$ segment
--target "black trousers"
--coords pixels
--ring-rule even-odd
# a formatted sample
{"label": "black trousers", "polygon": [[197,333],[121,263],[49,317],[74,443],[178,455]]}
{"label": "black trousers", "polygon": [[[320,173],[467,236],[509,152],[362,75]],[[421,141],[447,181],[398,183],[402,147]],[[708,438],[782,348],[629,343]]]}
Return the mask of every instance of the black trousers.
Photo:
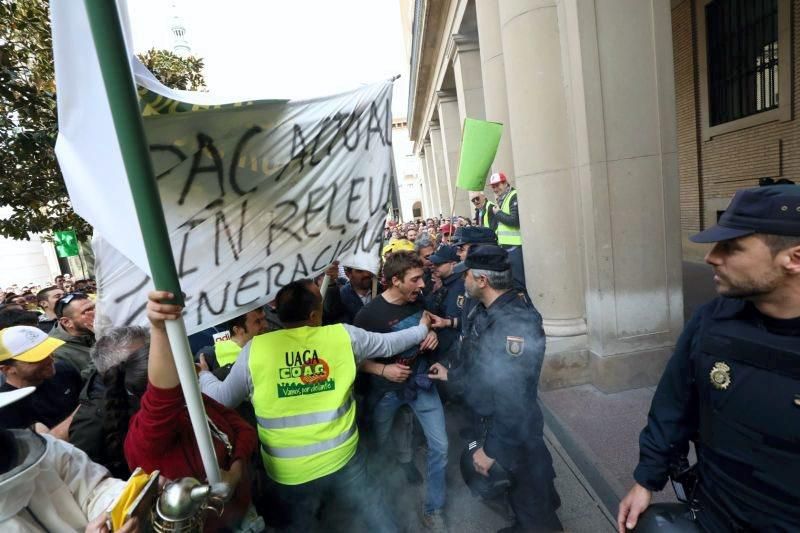
{"label": "black trousers", "polygon": [[516,517],[516,524],[515,529],[519,531],[532,532],[562,531],[562,527],[555,511],[560,505],[560,500],[554,485],[555,474],[552,463],[552,458],[542,439],[540,443],[532,444],[516,455],[509,465],[500,464],[511,473],[512,483],[508,495],[510,505]]}
{"label": "black trousers", "polygon": [[362,516],[370,532],[397,533],[398,527],[392,512],[385,502],[382,490],[367,476],[365,454],[360,446],[352,459],[338,471],[318,479],[299,485],[286,485],[278,484],[278,491],[283,504],[288,507],[289,525],[284,531],[306,533],[312,529],[315,515],[322,501],[331,498],[336,498]]}

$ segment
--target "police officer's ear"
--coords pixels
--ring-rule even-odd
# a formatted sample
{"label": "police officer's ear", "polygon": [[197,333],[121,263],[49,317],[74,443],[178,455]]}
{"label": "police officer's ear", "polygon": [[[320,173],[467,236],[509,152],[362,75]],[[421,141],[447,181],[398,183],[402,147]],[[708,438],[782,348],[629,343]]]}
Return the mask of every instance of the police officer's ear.
{"label": "police officer's ear", "polygon": [[800,245],[794,246],[786,250],[786,257],[784,267],[789,274],[794,275],[800,275]]}

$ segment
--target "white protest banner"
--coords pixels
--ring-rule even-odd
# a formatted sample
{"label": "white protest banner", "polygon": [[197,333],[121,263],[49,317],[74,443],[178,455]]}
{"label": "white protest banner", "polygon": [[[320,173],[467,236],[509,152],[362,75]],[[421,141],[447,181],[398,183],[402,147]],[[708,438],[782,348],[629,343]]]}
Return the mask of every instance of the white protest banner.
{"label": "white protest banner", "polygon": [[[305,101],[258,101],[219,105],[197,105],[178,98],[184,94],[167,89],[137,72],[144,122],[178,273],[187,304],[184,316],[189,334],[214,325],[271,301],[279,289],[291,281],[321,273],[333,260],[377,273],[379,250],[393,172],[391,138],[391,81],[386,81],[338,95]],[[99,227],[94,242],[98,291],[96,329],[100,332],[107,327],[145,323],[144,306],[152,283],[148,275],[102,237],[103,229]],[[114,202],[115,198],[96,198],[97,202]],[[131,228],[131,238],[136,238],[138,229]]]}

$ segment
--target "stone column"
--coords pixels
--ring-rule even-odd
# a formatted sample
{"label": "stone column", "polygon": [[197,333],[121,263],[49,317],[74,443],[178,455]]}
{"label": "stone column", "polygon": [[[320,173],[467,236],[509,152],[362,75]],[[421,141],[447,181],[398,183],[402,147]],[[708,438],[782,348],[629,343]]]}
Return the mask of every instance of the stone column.
{"label": "stone column", "polygon": [[444,155],[444,163],[448,186],[448,209],[445,216],[451,216],[451,206],[455,205],[455,215],[467,215],[472,211],[467,190],[456,189],[456,184],[461,146],[461,125],[459,111],[459,106],[455,93],[451,92],[439,91],[437,105],[442,138],[442,147]]}
{"label": "stone column", "polygon": [[484,98],[485,120],[499,122],[504,124],[504,130],[492,168],[492,172],[503,171],[509,176],[516,176],[513,162],[511,133],[506,88],[506,82],[499,16],[498,0],[477,0],[475,4],[478,28],[479,50],[481,61],[482,85]]}
{"label": "stone column", "polygon": [[442,132],[439,123],[432,122],[430,126],[430,146],[432,155],[430,162],[432,169],[435,174],[436,178],[438,202],[440,211],[436,213],[437,217],[440,213],[445,216],[449,216],[451,209],[451,201],[449,180],[445,161],[447,157],[442,140]]}
{"label": "stone column", "polygon": [[[571,148],[573,144],[564,85],[564,72],[556,0],[520,0],[509,2],[498,2],[509,113],[514,118],[510,125],[515,173],[512,184],[517,186],[528,292],[542,315],[546,332],[553,343],[563,338],[569,339],[567,351],[574,349],[586,351],[586,331],[582,248],[578,215],[577,172]],[[567,346],[555,346],[556,351]]]}
{"label": "stone column", "polygon": [[421,189],[423,213],[423,218],[430,217],[432,212],[431,201],[430,180],[428,176],[428,172],[426,167],[424,149],[417,156],[421,177]]}
{"label": "stone column", "polygon": [[567,34],[568,56],[574,59],[567,75],[568,97],[573,101],[575,149],[578,168],[587,279],[586,298],[590,345],[592,380],[600,389],[609,391],[655,384],[683,326],[679,188],[676,124],[675,89],[670,0],[620,0],[613,2],[585,2],[581,0],[563,0],[563,26]]}
{"label": "stone column", "polygon": [[442,211],[441,206],[441,201],[439,191],[439,185],[436,173],[436,168],[432,145],[429,132],[428,136],[424,141],[425,164],[426,174],[429,178],[429,185],[431,192],[431,216],[433,217],[437,216]]}
{"label": "stone column", "polygon": [[469,35],[455,34],[451,36],[453,49],[453,66],[460,123],[463,129],[464,119],[468,118],[485,120],[483,82],[481,72],[481,61],[477,34]]}

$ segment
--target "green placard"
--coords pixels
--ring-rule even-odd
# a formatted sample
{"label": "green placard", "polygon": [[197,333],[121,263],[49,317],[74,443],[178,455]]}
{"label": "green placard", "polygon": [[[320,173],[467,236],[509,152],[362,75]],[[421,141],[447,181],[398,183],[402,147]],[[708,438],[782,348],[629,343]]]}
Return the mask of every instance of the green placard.
{"label": "green placard", "polygon": [[75,256],[79,255],[79,245],[75,231],[71,230],[64,231],[58,231],[54,232],[55,240],[55,244],[57,256],[61,258]]}
{"label": "green placard", "polygon": [[465,118],[462,136],[461,150],[457,181],[456,186],[461,189],[473,191],[483,191],[487,174],[495,157],[503,129],[503,124],[481,120]]}

